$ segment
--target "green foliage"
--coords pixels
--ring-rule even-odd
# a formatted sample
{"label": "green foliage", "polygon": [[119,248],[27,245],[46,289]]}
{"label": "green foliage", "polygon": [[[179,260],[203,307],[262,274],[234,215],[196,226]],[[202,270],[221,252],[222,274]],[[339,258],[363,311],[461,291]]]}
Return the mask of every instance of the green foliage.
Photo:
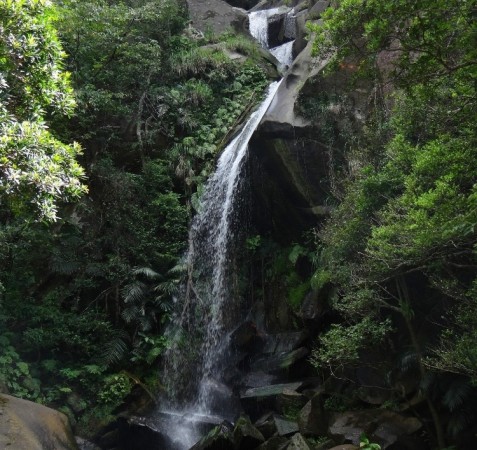
{"label": "green foliage", "polygon": [[318,269],[313,275],[310,282],[312,288],[316,290],[320,290],[321,289],[330,281],[331,277],[330,273],[326,270],[322,269]]}
{"label": "green foliage", "polygon": [[347,411],[348,407],[346,403],[342,397],[337,395],[331,395],[324,400],[323,406],[326,411],[338,412],[342,412]]}
{"label": "green foliage", "polygon": [[[203,104],[200,112],[195,108],[190,112],[183,109],[190,100],[191,96],[180,87],[170,92],[176,93],[176,107],[181,108],[182,113],[181,124],[188,134],[172,148],[172,155],[177,162],[175,171],[177,176],[183,179],[188,188],[202,184],[212,168],[210,163],[215,160],[217,153],[228,141],[233,133],[249,111],[258,101],[266,85],[265,73],[255,64],[248,62],[239,67],[231,60],[227,60],[227,73],[219,77],[215,72],[210,75],[211,79],[210,83],[219,83],[216,88],[220,89],[213,97],[208,99],[207,105]],[[218,48],[213,51],[218,52]],[[224,84],[226,80],[230,81]]]}
{"label": "green foliage", "polygon": [[130,391],[132,387],[130,379],[126,375],[122,374],[114,374],[105,378],[103,386],[98,395],[99,400],[106,405],[111,405],[118,406],[124,398]]}
{"label": "green foliage", "polygon": [[360,436],[360,449],[367,450],[381,450],[381,446],[380,445],[376,443],[372,443],[368,437],[363,433]]}
{"label": "green foliage", "polygon": [[0,196],[14,213],[30,213],[33,205],[34,214],[48,221],[57,220],[58,204],[65,200],[77,198],[86,192],[86,187],[80,183],[84,175],[83,170],[74,159],[80,154],[80,146],[76,144],[68,145],[58,140],[48,128],[46,121],[48,116],[71,113],[75,103],[69,81],[69,74],[63,70],[64,53],[53,27],[56,12],[48,1],[40,0],[24,0],[15,2],[2,0],[0,6],[0,166],[2,178],[0,185]]}
{"label": "green foliage", "polygon": [[472,25],[475,12],[473,2],[456,0],[403,0],[388,2],[357,0],[345,0],[340,2],[338,8],[330,8],[325,11],[322,24],[311,24],[310,29],[318,34],[314,42],[314,51],[323,55],[333,54],[334,62],[339,63],[348,55],[358,59],[358,66],[364,71],[372,69],[375,63],[377,54],[382,51],[387,51],[393,54],[393,74],[399,82],[412,84],[433,78],[459,75],[475,67],[476,53],[474,42],[475,31]]}
{"label": "green foliage", "polygon": [[293,421],[297,421],[298,420],[301,409],[300,405],[295,405],[291,404],[284,408],[283,415],[286,419]]}
{"label": "green foliage", "polygon": [[259,235],[252,235],[245,240],[245,247],[249,260],[245,265],[251,267],[250,280],[251,285],[250,290],[260,297],[264,298],[268,295],[272,295],[273,301],[283,301],[287,303],[291,318],[300,310],[302,304],[311,287],[310,282],[314,253],[310,249],[309,239],[304,238],[302,243],[296,243],[286,246],[281,245],[269,238]]}
{"label": "green foliage", "polygon": [[43,116],[46,110],[55,111],[63,113],[71,113],[74,103],[72,92],[68,79],[68,73],[63,71],[63,64],[64,54],[53,26],[56,16],[56,12],[49,1],[41,0],[23,0],[17,1],[1,0],[0,5],[0,14],[2,27],[1,54],[0,64],[1,72],[0,84],[2,97],[1,110],[3,114],[7,112],[21,121]]}
{"label": "green foliage", "polygon": [[247,238],[245,244],[248,251],[254,252],[260,247],[262,238],[260,235],[257,235]]}
{"label": "green foliage", "polygon": [[[190,39],[184,29],[187,18],[183,3],[175,0],[153,1],[57,1],[54,8],[46,1],[0,2],[0,170],[5,174],[0,185],[1,206],[0,211],[0,324],[8,341],[1,351],[0,380],[16,395],[27,397],[69,411],[68,402],[77,395],[87,408],[78,421],[80,429],[92,431],[106,420],[132,386],[130,380],[117,373],[123,369],[132,370],[139,379],[156,379],[155,364],[168,344],[163,334],[182,270],[178,262],[185,249],[192,202],[198,198],[204,180],[213,167],[217,154],[260,98],[266,82],[264,73],[252,59],[258,55],[248,40],[229,34],[213,42]],[[89,179],[90,195],[73,205],[62,205],[63,200],[76,199],[86,190],[81,184],[82,169],[73,161],[81,146],[61,144],[77,140],[85,151],[81,157]],[[27,223],[22,219],[33,205],[44,219],[59,218],[53,228],[41,222]],[[239,51],[250,56],[246,63],[234,61],[227,56],[228,50]],[[75,87],[76,113],[69,121],[59,114],[71,114],[74,103],[71,86]],[[53,27],[57,27],[62,47]]]}
{"label": "green foliage", "polygon": [[0,344],[2,349],[0,355],[0,383],[5,385],[12,394],[17,396],[31,399],[35,399],[38,395],[38,388],[37,384],[30,374],[30,369],[29,364],[22,360],[11,344],[9,339],[5,334],[0,336]]}
{"label": "green foliage", "polygon": [[310,361],[317,368],[324,369],[328,368],[337,369],[348,365],[352,365],[360,362],[360,356],[359,351],[365,346],[373,346],[379,344],[390,330],[390,321],[376,322],[368,317],[366,317],[355,324],[350,325],[344,324],[333,324],[329,330],[321,335],[318,343],[312,353]]}
{"label": "green foliage", "polygon": [[316,446],[328,444],[332,445],[332,441],[326,436],[320,436],[316,437],[308,437],[306,438],[308,443],[312,446]]}
{"label": "green foliage", "polygon": [[[475,314],[473,295],[475,256],[475,225],[477,221],[475,203],[476,139],[474,119],[476,51],[472,41],[476,28],[471,25],[475,12],[472,2],[423,0],[418,2],[407,0],[392,2],[346,0],[324,12],[323,23],[309,26],[316,32],[315,51],[322,56],[332,56],[331,69],[354,70],[367,81],[373,80],[377,94],[390,81],[396,88],[392,103],[383,98],[377,100],[359,135],[345,142],[346,158],[356,168],[351,172],[341,172],[343,190],[331,218],[320,232],[321,245],[319,269],[312,280],[312,285],[321,286],[330,280],[338,289],[333,306],[351,325],[350,330],[356,331],[362,317],[370,315],[382,324],[387,310],[397,312],[410,323],[418,310],[422,314],[433,306],[416,293],[410,280],[412,276],[419,276],[426,289],[453,305],[453,313],[443,314],[442,326],[451,328],[442,337],[441,345],[433,348],[429,366],[475,376],[473,359],[470,349],[475,347],[472,318]],[[346,337],[346,331],[333,327],[322,348],[316,347],[314,362],[341,364],[328,348],[334,340],[338,350]],[[353,337],[350,349],[342,353],[343,361],[352,361],[365,341]],[[318,102],[312,114],[326,114],[326,102]]]}
{"label": "green foliage", "polygon": [[167,349],[168,343],[167,339],[164,335],[158,336],[149,336],[143,333],[138,333],[139,338],[132,352],[132,356],[131,361],[135,363],[145,363],[149,365],[153,364],[157,359]]}

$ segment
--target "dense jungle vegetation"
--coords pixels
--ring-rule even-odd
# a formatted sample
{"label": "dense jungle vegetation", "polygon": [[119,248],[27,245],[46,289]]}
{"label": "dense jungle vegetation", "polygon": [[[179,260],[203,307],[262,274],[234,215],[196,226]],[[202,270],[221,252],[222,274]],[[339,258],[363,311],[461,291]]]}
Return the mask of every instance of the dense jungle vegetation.
{"label": "dense jungle vegetation", "polygon": [[317,289],[330,282],[336,288],[331,307],[339,314],[340,320],[322,335],[313,355],[313,362],[317,367],[334,371],[362,363],[363,351],[379,342],[395,355],[395,365],[388,368],[391,379],[401,372],[417,377],[432,416],[439,448],[445,448],[445,441],[475,423],[475,384],[477,380],[477,327],[476,228],[477,221],[476,110],[477,53],[476,2],[463,0],[377,1],[343,0],[337,8],[326,10],[323,24],[310,26],[316,33],[315,50],[319,55],[332,57],[330,73],[342,66],[355,70],[355,79],[372,79],[374,100],[372,110],[360,132],[346,137],[344,163],[335,174],[334,201],[336,207],[327,223],[319,230],[318,268],[311,282]]}
{"label": "dense jungle vegetation", "polygon": [[[186,246],[188,223],[216,157],[237,124],[261,96],[268,80],[254,43],[233,33],[203,35],[188,27],[187,8],[178,0],[57,0],[0,0],[0,382],[11,394],[51,405],[67,413],[85,432],[102,423],[139,379],[150,391],[158,390],[157,361],[168,344],[163,334],[182,269],[180,259]],[[340,164],[330,168],[332,216],[313,231],[315,239],[282,250],[259,235],[246,241],[263,273],[264,261],[285,261],[280,272],[268,276],[288,280],[295,310],[309,289],[329,289],[334,321],[319,338],[310,360],[319,372],[345,376],[347,368],[363,364],[372,347],[385,346],[394,359],[386,369],[390,377],[417,376],[431,416],[439,449],[475,422],[477,370],[477,282],[476,273],[477,175],[476,130],[477,37],[475,0],[341,0],[325,12],[322,25],[310,24],[317,56],[331,58],[325,77],[351,66],[356,81],[365,79],[373,85],[373,105],[361,128],[339,138],[343,143]],[[303,100],[303,114],[323,123],[329,121],[329,105],[346,101],[321,95]],[[293,265],[304,254],[316,267],[311,279],[298,279]],[[229,59],[227,50],[238,50],[249,57],[245,63]],[[332,131],[326,136],[332,148],[339,139]]]}
{"label": "dense jungle vegetation", "polygon": [[0,381],[11,394],[56,406],[73,418],[82,416],[80,428],[104,418],[124,398],[138,378],[153,391],[157,388],[157,359],[166,345],[162,332],[168,319],[174,290],[181,273],[179,261],[186,247],[188,221],[196,205],[199,191],[229,133],[251,106],[258,101],[267,82],[264,72],[252,59],[240,64],[229,58],[225,51],[237,49],[252,56],[258,52],[253,43],[232,33],[217,37],[188,33],[185,5],[175,0],[110,2],[105,0],[47,2],[42,0],[0,1],[1,198],[1,230]]}

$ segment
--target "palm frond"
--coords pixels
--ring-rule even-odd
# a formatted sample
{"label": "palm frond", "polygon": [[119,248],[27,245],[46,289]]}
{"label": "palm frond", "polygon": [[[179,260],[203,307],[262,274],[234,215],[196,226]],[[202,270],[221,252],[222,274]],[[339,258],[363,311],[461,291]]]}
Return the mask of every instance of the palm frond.
{"label": "palm frond", "polygon": [[176,294],[178,290],[179,286],[179,284],[178,280],[168,280],[170,281],[165,281],[155,286],[154,291],[167,294],[170,295]]}
{"label": "palm frond", "polygon": [[448,434],[455,437],[456,436],[467,428],[471,423],[473,417],[467,413],[462,411],[457,414],[453,414],[450,418],[447,427]]}
{"label": "palm frond", "polygon": [[150,331],[152,327],[155,320],[154,321],[154,316],[153,314],[149,314],[147,315],[141,316],[138,321],[141,331],[145,332]]}
{"label": "palm frond", "polygon": [[51,270],[56,273],[62,275],[71,275],[78,271],[82,267],[79,261],[71,259],[54,258],[51,263]]}
{"label": "palm frond", "polygon": [[186,262],[185,261],[181,261],[169,270],[167,273],[173,275],[177,275],[175,274],[181,275],[187,272],[188,266]]}
{"label": "palm frond", "polygon": [[428,395],[432,393],[437,382],[438,382],[436,374],[432,373],[433,372],[429,372],[420,380],[419,386],[420,390],[425,394]]}

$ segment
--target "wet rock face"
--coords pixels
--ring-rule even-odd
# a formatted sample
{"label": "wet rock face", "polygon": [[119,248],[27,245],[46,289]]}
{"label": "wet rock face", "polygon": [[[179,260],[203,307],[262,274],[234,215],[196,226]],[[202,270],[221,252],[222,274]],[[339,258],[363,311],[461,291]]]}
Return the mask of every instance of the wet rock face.
{"label": "wet rock face", "polygon": [[38,404],[25,400],[20,399],[4,394],[0,394],[0,448],[12,450],[79,450],[74,438],[67,417],[62,413]]}

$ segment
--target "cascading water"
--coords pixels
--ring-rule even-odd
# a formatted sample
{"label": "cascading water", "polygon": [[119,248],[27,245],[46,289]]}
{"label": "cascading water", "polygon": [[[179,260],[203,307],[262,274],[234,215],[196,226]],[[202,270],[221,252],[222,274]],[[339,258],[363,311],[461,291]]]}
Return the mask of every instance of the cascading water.
{"label": "cascading water", "polygon": [[284,66],[290,66],[293,61],[293,47],[294,41],[291,41],[276,47],[270,49],[270,53]]}
{"label": "cascading water", "polygon": [[[286,7],[280,7],[264,10],[254,11],[249,14],[249,30],[251,34],[264,48],[268,49],[283,66],[290,66],[293,61],[292,53],[295,34],[295,24],[296,18],[294,14],[294,10]],[[269,21],[280,17],[284,17],[284,25],[283,34],[285,38],[293,40],[269,49],[269,35],[268,27]]]}
{"label": "cascading water", "polygon": [[229,254],[230,243],[234,236],[233,231],[230,226],[233,206],[235,202],[238,185],[240,181],[240,171],[246,155],[249,140],[268,108],[280,83],[275,82],[269,88],[267,97],[258,110],[253,113],[240,134],[227,146],[219,160],[216,171],[207,184],[200,214],[196,216],[191,232],[194,241],[205,238],[205,245],[197,255],[197,249],[193,249],[192,259],[198,263],[203,262],[205,257],[212,267],[211,282],[207,298],[199,299],[206,302],[205,308],[209,309],[206,335],[202,351],[203,357],[202,366],[200,371],[202,378],[199,384],[199,407],[202,413],[210,414],[214,412],[211,408],[210,402],[214,387],[214,381],[221,380],[220,364],[227,349],[225,335],[232,329],[226,327],[227,321],[225,303],[229,296],[231,279],[228,272],[230,259]]}
{"label": "cascading water", "polygon": [[[189,250],[186,258],[187,278],[176,301],[174,323],[168,337],[172,343],[165,358],[162,381],[170,395],[168,412],[162,429],[169,437],[175,449],[188,449],[202,435],[196,424],[205,418],[210,423],[216,423],[223,419],[233,420],[238,411],[234,410],[231,392],[227,386],[226,371],[229,348],[228,337],[241,319],[239,301],[234,290],[233,249],[235,239],[234,230],[235,213],[241,186],[241,170],[246,159],[249,140],[269,107],[281,82],[274,82],[269,86],[266,98],[249,119],[241,131],[226,148],[219,159],[216,170],[207,183],[201,199],[199,212],[194,218],[189,234]],[[250,13],[250,32],[268,46],[267,30],[270,12],[262,13]],[[288,53],[281,51],[276,53],[291,63],[291,43],[286,43]]]}

